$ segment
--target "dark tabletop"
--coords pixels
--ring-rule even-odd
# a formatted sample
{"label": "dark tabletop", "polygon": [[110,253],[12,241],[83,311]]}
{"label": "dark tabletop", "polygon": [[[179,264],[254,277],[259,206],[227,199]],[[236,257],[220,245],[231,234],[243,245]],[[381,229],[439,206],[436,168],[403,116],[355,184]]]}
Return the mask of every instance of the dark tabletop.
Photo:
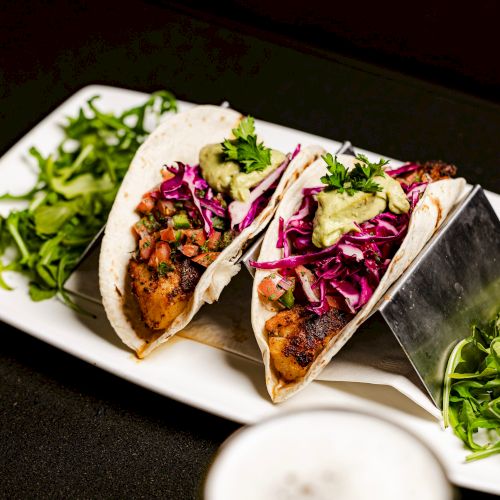
{"label": "dark tabletop", "polygon": [[[200,103],[219,103],[227,99],[234,108],[263,119],[338,140],[350,139],[355,145],[401,159],[443,159],[457,164],[468,181],[500,193],[498,141],[500,114],[497,104],[415,79],[305,44],[250,28],[197,11],[183,11],[158,3],[89,3],[45,2],[41,4],[10,4],[0,18],[0,93],[0,154],[11,146],[52,109],[84,85],[101,83],[147,91],[167,88],[182,99]],[[0,497],[20,498],[27,497],[139,497],[192,498],[198,496],[204,475],[220,443],[240,426],[144,390],[40,342],[0,322]],[[490,498],[462,489],[463,498]]]}

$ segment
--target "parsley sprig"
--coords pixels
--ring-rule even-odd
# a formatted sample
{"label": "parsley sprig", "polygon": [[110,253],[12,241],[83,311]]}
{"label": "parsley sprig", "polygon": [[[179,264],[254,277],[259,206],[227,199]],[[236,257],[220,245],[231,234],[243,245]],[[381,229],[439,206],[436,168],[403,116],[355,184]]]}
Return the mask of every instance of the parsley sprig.
{"label": "parsley sprig", "polygon": [[157,267],[157,272],[158,276],[163,277],[174,270],[175,269],[171,266],[170,266],[165,262],[161,262]]}
{"label": "parsley sprig", "polygon": [[228,160],[238,162],[246,174],[255,171],[261,171],[271,164],[271,150],[263,145],[263,143],[258,143],[255,132],[254,117],[248,116],[241,121],[238,127],[232,130],[235,139],[231,140],[227,139],[222,143],[224,156]]}
{"label": "parsley sprig", "polygon": [[362,154],[355,155],[358,161],[353,169],[349,171],[345,166],[329,153],[322,157],[327,165],[327,169],[329,173],[321,177],[321,181],[327,185],[327,190],[338,190],[339,194],[346,192],[350,197],[357,191],[369,193],[375,193],[382,190],[381,186],[375,182],[374,177],[385,175],[383,168],[388,162],[388,160],[380,159],[378,163],[371,163],[366,156]]}

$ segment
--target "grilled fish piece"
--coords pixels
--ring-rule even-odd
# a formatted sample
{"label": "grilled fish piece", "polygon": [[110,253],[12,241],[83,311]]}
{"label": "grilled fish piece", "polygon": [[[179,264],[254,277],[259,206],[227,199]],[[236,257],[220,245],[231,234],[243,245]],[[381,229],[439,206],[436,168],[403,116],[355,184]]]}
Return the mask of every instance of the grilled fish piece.
{"label": "grilled fish piece", "polygon": [[275,369],[286,382],[292,382],[304,376],[308,368],[331,339],[339,333],[352,317],[349,313],[333,308],[323,315],[319,316],[300,305],[296,305],[291,309],[280,312],[268,320],[265,325],[268,336],[272,363]]}
{"label": "grilled fish piece", "polygon": [[440,161],[428,161],[422,165],[422,167],[405,175],[399,176],[398,179],[403,181],[407,184],[411,184],[414,182],[431,182],[455,177],[457,173],[457,166]]}
{"label": "grilled fish piece", "polygon": [[184,259],[179,262],[168,262],[170,271],[162,276],[150,268],[145,262],[140,262],[130,259],[128,271],[131,279],[131,287],[139,305],[144,322],[152,329],[166,329],[172,322],[186,308],[203,271],[188,259]]}

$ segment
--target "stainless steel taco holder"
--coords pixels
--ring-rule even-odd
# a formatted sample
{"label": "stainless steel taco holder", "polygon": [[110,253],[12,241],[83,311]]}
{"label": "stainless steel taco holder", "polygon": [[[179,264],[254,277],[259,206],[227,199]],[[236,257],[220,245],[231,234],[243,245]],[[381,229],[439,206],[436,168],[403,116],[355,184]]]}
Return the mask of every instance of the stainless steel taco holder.
{"label": "stainless steel taco holder", "polygon": [[458,341],[471,335],[471,325],[481,324],[495,316],[500,306],[500,222],[481,188],[478,184],[455,209],[424,249],[380,302],[378,310],[405,352],[436,406],[441,407],[443,380],[447,361],[454,346]]}

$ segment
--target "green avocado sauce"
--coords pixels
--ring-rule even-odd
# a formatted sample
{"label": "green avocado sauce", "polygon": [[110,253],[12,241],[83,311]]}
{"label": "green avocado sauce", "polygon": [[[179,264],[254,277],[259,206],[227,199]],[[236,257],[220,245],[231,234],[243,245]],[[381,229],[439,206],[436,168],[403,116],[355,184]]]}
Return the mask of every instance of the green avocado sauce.
{"label": "green avocado sauce", "polygon": [[226,161],[224,158],[222,143],[205,145],[200,152],[199,159],[201,171],[203,176],[211,188],[220,192],[227,193],[235,200],[246,201],[250,194],[250,189],[256,186],[265,178],[282,164],[285,159],[285,154],[276,150],[271,150],[271,164],[262,170],[255,170],[249,173],[242,172],[238,163],[234,161]]}
{"label": "green avocado sauce", "polygon": [[313,223],[313,230],[312,241],[315,246],[325,248],[335,244],[344,234],[357,229],[355,223],[359,224],[371,219],[388,209],[395,214],[408,213],[410,205],[399,182],[384,174],[373,179],[383,190],[376,193],[369,193],[358,191],[351,195],[346,192],[340,193],[336,190],[323,191],[317,195],[318,206]]}

